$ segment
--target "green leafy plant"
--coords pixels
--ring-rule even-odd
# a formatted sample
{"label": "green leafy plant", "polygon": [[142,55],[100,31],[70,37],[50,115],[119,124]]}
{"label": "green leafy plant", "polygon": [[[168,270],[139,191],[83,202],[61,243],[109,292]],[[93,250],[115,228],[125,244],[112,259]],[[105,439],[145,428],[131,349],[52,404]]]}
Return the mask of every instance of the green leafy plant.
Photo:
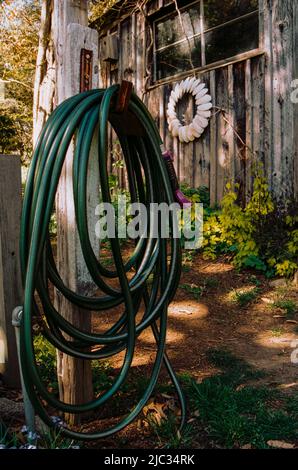
{"label": "green leafy plant", "polygon": [[188,448],[191,444],[193,437],[194,430],[192,426],[188,424],[184,427],[182,433],[178,429],[176,416],[172,413],[168,413],[170,414],[159,423],[158,423],[148,415],[147,419],[146,419],[149,425],[154,432],[157,437],[160,444],[164,447],[162,448],[171,449]]}
{"label": "green leafy plant", "polygon": [[[54,393],[58,393],[58,384],[56,368],[57,361],[56,360],[56,350],[53,345],[46,340],[42,334],[37,334],[34,339],[34,348],[39,372],[43,380]],[[94,360],[92,363],[92,373],[94,388],[97,391],[102,391],[107,389],[112,384],[112,378],[111,376],[112,370],[108,361],[102,360]]]}
{"label": "green leafy plant", "polygon": [[238,268],[249,268],[257,270],[269,277],[276,275],[291,277],[298,268],[298,216],[297,205],[293,202],[279,203],[273,200],[261,165],[256,165],[254,175],[253,193],[250,200],[244,208],[239,205],[237,192],[239,185],[227,184],[227,191],[223,198],[221,211],[211,213],[207,218],[204,224],[204,232],[203,253],[205,258],[215,259],[220,253],[231,254],[233,263]]}
{"label": "green leafy plant", "polygon": [[275,301],[272,305],[273,308],[277,308],[283,310],[285,313],[287,317],[292,318],[295,314],[297,311],[297,305],[293,300],[289,300],[283,299],[285,300],[279,300]]}
{"label": "green leafy plant", "polygon": [[[212,364],[221,369],[221,373],[206,379],[199,383],[188,377],[183,381],[186,392],[189,398],[191,411],[195,421],[193,425],[198,427],[207,435],[208,442],[212,441],[227,448],[237,448],[247,445],[257,448],[269,448],[268,440],[279,440],[296,441],[298,434],[298,403],[296,395],[292,398],[273,389],[256,385],[252,386],[247,382],[254,381],[264,376],[263,372],[254,369],[242,359],[236,357],[228,351],[222,350],[209,350],[206,355]],[[276,400],[279,404],[276,409]]]}
{"label": "green leafy plant", "polygon": [[205,208],[209,207],[210,205],[210,193],[209,188],[205,186],[201,186],[197,188],[191,188],[188,184],[184,183],[180,184],[180,188],[183,193],[186,197],[194,202],[199,202],[203,204]]}
{"label": "green leafy plant", "polygon": [[185,290],[189,293],[192,294],[195,299],[198,300],[200,299],[204,291],[204,286],[197,286],[193,284],[189,285],[190,284],[181,284],[180,287]]}
{"label": "green leafy plant", "polygon": [[42,380],[46,383],[49,388],[53,389],[54,392],[58,393],[58,384],[56,372],[56,351],[53,345],[46,340],[43,335],[39,334],[34,337],[34,345],[36,361]]}
{"label": "green leafy plant", "polygon": [[255,287],[254,289],[246,290],[234,290],[231,295],[231,300],[236,303],[241,307],[247,306],[249,304],[256,300],[260,292],[259,288]]}

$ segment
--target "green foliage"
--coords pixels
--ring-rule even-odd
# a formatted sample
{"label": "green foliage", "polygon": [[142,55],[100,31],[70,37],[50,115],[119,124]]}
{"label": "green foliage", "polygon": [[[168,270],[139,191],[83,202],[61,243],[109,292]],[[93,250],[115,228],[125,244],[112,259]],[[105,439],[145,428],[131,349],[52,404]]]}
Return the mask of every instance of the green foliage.
{"label": "green foliage", "polygon": [[219,213],[215,213],[206,217],[208,218],[204,221],[204,225],[203,252],[203,257],[206,259],[210,259],[214,260],[221,253],[225,250],[226,246],[222,239],[222,229],[221,224],[219,218]]}
{"label": "green foliage", "polygon": [[[37,334],[34,339],[34,346],[36,358],[36,361],[41,378],[54,393],[58,393],[58,385],[56,369],[57,362],[56,359],[56,351],[53,345],[46,340],[43,335]],[[94,388],[96,392],[105,390],[111,386],[112,381],[111,374],[112,370],[108,362],[103,360],[94,360],[91,362],[92,366],[92,372]]]}
{"label": "green foliage", "polygon": [[23,163],[28,163],[32,150],[32,119],[33,97],[33,87],[40,20],[40,2],[36,0],[26,0],[21,2],[13,1],[5,1],[0,4],[0,76],[2,91],[0,95],[0,153],[16,153],[21,156]]}
{"label": "green foliage", "polygon": [[[203,208],[204,216],[208,214],[209,215],[212,210],[210,210],[210,198],[209,189],[205,186],[201,186],[197,188],[192,188],[186,183],[180,184],[180,188],[183,193],[192,203],[190,218],[191,230],[193,234],[196,227],[203,223],[203,218],[199,212],[197,213],[195,209],[195,203],[199,203],[203,204]],[[183,230],[181,233],[181,242],[183,248],[185,245],[185,241]],[[180,225],[182,229],[184,224],[183,215],[183,209],[181,212],[181,218]]]}
{"label": "green foliage", "polygon": [[94,390],[98,392],[99,391],[101,392],[108,389],[112,384],[112,369],[108,361],[98,360],[94,360],[91,362],[92,366],[92,374],[93,380]]}
{"label": "green foliage", "polygon": [[92,22],[98,20],[100,21],[100,19],[107,11],[113,7],[117,0],[89,0],[89,21]]}
{"label": "green foliage", "polygon": [[46,340],[40,333],[34,337],[34,348],[36,357],[36,361],[38,368],[39,373],[42,379],[47,385],[50,388],[57,393],[58,391],[58,385],[56,371],[56,351],[53,345]]}
{"label": "green foliage", "polygon": [[14,449],[17,445],[18,441],[16,434],[14,433],[9,432],[9,430],[0,419],[0,444],[1,446],[5,446],[7,448],[14,447]]}
{"label": "green foliage", "polygon": [[194,251],[192,250],[183,250],[182,255],[182,270],[185,272],[189,272],[191,269],[193,262]]}
{"label": "green foliage", "polygon": [[185,290],[189,293],[191,293],[196,300],[199,300],[201,297],[203,293],[204,289],[205,288],[201,286],[197,286],[193,284],[189,285],[190,284],[181,284],[180,287]]}
{"label": "green foliage", "polygon": [[184,427],[181,433],[177,430],[177,419],[173,413],[169,413],[167,418],[162,419],[160,423],[153,419],[148,416],[147,421],[151,428],[154,432],[163,448],[170,449],[181,449],[190,447],[193,436],[194,431],[192,426],[188,424]]}
{"label": "green foliage", "polygon": [[60,430],[57,431],[52,429],[45,433],[41,435],[37,441],[37,448],[48,449],[71,449],[76,448],[76,449],[80,448],[79,444],[75,441],[71,439],[67,438],[63,436]]}
{"label": "green foliage", "polygon": [[[29,440],[28,436],[22,435],[22,433],[10,432],[0,421],[0,445],[5,447],[7,449],[25,449],[28,445],[30,440],[30,444],[34,444],[36,448],[45,449],[64,449],[79,448],[79,445],[73,440],[63,437],[61,431],[52,430],[52,429],[41,434],[42,435],[37,434],[36,438]],[[27,444],[23,443],[25,438],[28,442]]]}
{"label": "green foliage", "polygon": [[298,218],[297,205],[289,202],[282,205],[273,201],[261,165],[255,168],[254,183],[252,197],[244,209],[238,204],[237,185],[233,188],[231,184],[227,184],[227,191],[222,201],[222,211],[215,212],[208,216],[204,224],[204,230],[203,253],[205,258],[215,259],[220,253],[228,253],[232,256],[234,265],[238,268],[252,268],[264,273],[269,277],[275,275],[291,277],[298,268]]}
{"label": "green foliage", "polygon": [[49,226],[49,233],[51,238],[56,238],[57,234],[57,220],[55,211],[54,211],[51,216]]}
{"label": "green foliage", "polygon": [[180,188],[183,193],[186,197],[194,202],[200,202],[204,204],[204,207],[209,207],[210,205],[210,197],[209,188],[205,186],[201,186],[197,188],[191,188],[188,184],[184,183],[180,184]]}
{"label": "green foliage", "polygon": [[233,291],[231,296],[231,300],[237,303],[240,307],[244,307],[251,303],[251,302],[255,301],[258,296],[260,292],[260,289],[256,287],[256,288],[248,290],[247,291],[243,290],[237,291],[238,290]]}
{"label": "green foliage", "polygon": [[260,279],[256,278],[258,277],[254,275],[250,275],[248,278],[248,282],[251,284],[256,285],[254,286],[259,287],[261,286],[261,282]]}
{"label": "green foliage", "polygon": [[[262,373],[253,369],[245,362],[226,351],[212,350],[208,352],[209,360],[217,367],[222,368],[222,374],[205,379],[201,384],[189,379],[184,382],[190,400],[190,404],[199,427],[204,429],[209,441],[212,439],[217,443],[227,448],[238,447],[249,444],[257,448],[268,448],[267,441],[272,440],[296,440],[298,436],[297,413],[298,415],[297,396],[292,400],[276,391],[271,389],[259,386],[250,386],[247,382],[261,377]],[[278,409],[276,406],[277,399],[279,403]]]}
{"label": "green foliage", "polygon": [[218,286],[219,281],[217,279],[211,278],[206,278],[202,284],[202,285],[198,286],[194,284],[181,284],[180,287],[181,288],[185,290],[192,295],[195,299],[199,301],[202,296],[210,289]]}
{"label": "green foliage", "polygon": [[231,386],[222,384],[221,380],[218,377],[216,381],[211,379],[205,381],[201,384],[194,384],[193,398],[200,415],[201,421],[207,425],[208,436],[218,441],[227,448],[231,448],[235,446],[242,446],[248,443],[258,448],[268,448],[268,440],[297,439],[298,433],[297,422],[294,417],[290,416],[283,410],[277,410],[270,406],[270,393],[268,389],[252,387],[244,387],[238,390]]}
{"label": "green foliage", "polygon": [[297,310],[297,305],[293,300],[289,300],[283,299],[285,300],[279,300],[275,301],[272,305],[273,308],[277,308],[283,310],[285,313],[287,317],[292,318],[296,313],[298,309]]}

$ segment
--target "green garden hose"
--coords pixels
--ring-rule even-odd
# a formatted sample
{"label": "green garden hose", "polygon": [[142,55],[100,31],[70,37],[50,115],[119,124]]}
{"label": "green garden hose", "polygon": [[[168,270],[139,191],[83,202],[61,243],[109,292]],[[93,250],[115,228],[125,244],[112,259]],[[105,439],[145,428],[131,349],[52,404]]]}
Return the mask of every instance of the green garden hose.
{"label": "green garden hose", "polygon": [[[184,424],[186,408],[183,394],[165,351],[168,304],[173,298],[179,282],[181,266],[180,240],[172,236],[167,240],[154,234],[152,229],[155,222],[150,219],[148,235],[137,240],[133,254],[127,263],[123,260],[118,237],[110,239],[115,270],[108,270],[94,254],[89,237],[87,219],[87,172],[91,143],[94,134],[98,132],[98,161],[102,202],[111,203],[111,193],[107,168],[108,146],[108,122],[112,124],[120,142],[127,170],[128,182],[131,201],[139,201],[147,206],[151,203],[174,203],[174,197],[166,167],[161,151],[161,140],[157,129],[147,109],[133,92],[129,102],[128,113],[113,120],[113,107],[119,91],[119,85],[114,85],[105,90],[98,89],[82,93],[70,98],[57,107],[48,120],[37,142],[28,176],[25,192],[21,224],[21,264],[24,287],[23,317],[21,327],[21,365],[26,389],[35,411],[48,426],[55,426],[47,410],[54,408],[58,411],[71,414],[91,412],[110,400],[125,382],[134,356],[136,339],[146,328],[151,327],[156,341],[156,356],[145,392],[132,411],[117,424],[105,430],[92,433],[81,433],[65,426],[60,429],[63,434],[75,439],[95,439],[109,436],[125,427],[140,413],[154,390],[163,361],[176,389],[181,406],[181,428]],[[125,355],[120,372],[109,389],[96,398],[84,404],[72,404],[64,403],[49,392],[41,377],[34,353],[32,324],[34,315],[39,315],[43,321],[42,335],[57,349],[68,355],[85,360],[100,360],[125,351]],[[75,147],[73,161],[73,192],[77,227],[84,259],[93,280],[104,295],[97,297],[83,296],[73,291],[63,283],[55,263],[49,236],[49,223],[54,208],[56,191],[67,151],[75,135]],[[104,334],[82,331],[69,322],[55,308],[49,294],[49,282],[69,301],[81,309],[94,312],[99,315],[107,315],[106,311],[122,304],[123,314]],[[121,120],[131,118],[142,131],[137,135],[126,135]],[[108,284],[108,279],[119,279],[120,289],[115,289]],[[140,321],[136,319],[142,300],[145,307]],[[37,292],[42,306],[34,300]],[[127,274],[133,268],[133,277]]]}

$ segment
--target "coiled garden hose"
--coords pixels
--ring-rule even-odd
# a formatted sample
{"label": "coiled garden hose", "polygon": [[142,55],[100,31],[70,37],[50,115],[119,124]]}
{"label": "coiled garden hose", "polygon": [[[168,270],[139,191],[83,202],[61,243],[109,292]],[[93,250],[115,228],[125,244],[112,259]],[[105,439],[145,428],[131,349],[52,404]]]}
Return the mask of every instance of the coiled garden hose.
{"label": "coiled garden hose", "polygon": [[[180,278],[181,260],[180,240],[173,237],[167,240],[155,235],[151,230],[155,222],[150,219],[147,237],[137,240],[134,252],[128,262],[123,261],[118,237],[110,240],[115,269],[108,270],[94,254],[89,237],[87,219],[87,170],[92,138],[98,132],[98,161],[102,202],[111,202],[107,165],[108,151],[108,122],[112,124],[120,142],[126,165],[131,202],[138,201],[145,204],[165,202],[170,205],[174,200],[173,192],[161,150],[161,139],[153,120],[145,106],[133,92],[129,103],[128,114],[113,120],[113,104],[119,92],[119,85],[114,85],[105,90],[100,89],[84,92],[68,99],[56,108],[49,118],[37,142],[27,180],[21,223],[21,265],[24,287],[23,317],[21,327],[21,365],[26,388],[35,411],[48,426],[55,426],[43,403],[61,412],[74,414],[89,412],[101,406],[115,394],[125,382],[133,359],[137,337],[147,328],[151,327],[156,341],[157,349],[156,356],[145,392],[132,411],[117,424],[105,430],[92,433],[81,433],[65,426],[60,429],[63,434],[75,439],[95,439],[109,436],[125,427],[140,413],[154,390],[163,361],[176,389],[181,406],[181,427],[185,420],[185,399],[165,351],[168,305],[175,293]],[[38,314],[43,320],[42,334],[53,346],[67,355],[86,360],[105,359],[125,350],[125,355],[120,372],[109,389],[89,402],[75,405],[63,402],[50,393],[43,382],[36,362],[33,343],[32,318]],[[73,192],[77,227],[84,259],[93,280],[104,295],[90,297],[78,294],[64,284],[57,269],[49,240],[49,225],[60,175],[68,148],[75,135],[75,147],[73,161]],[[69,322],[55,308],[49,294],[49,281],[69,301],[81,309],[94,312],[99,315],[106,315],[103,311],[123,305],[123,314],[104,334],[94,332],[90,333],[81,330]],[[130,119],[129,115],[142,130],[141,135],[128,135],[123,130],[123,119]],[[108,279],[119,278],[120,289],[115,289],[108,284]],[[136,319],[142,300],[145,305],[141,320]],[[35,292],[39,296],[42,308],[35,301]],[[133,268],[133,277],[127,274]]]}

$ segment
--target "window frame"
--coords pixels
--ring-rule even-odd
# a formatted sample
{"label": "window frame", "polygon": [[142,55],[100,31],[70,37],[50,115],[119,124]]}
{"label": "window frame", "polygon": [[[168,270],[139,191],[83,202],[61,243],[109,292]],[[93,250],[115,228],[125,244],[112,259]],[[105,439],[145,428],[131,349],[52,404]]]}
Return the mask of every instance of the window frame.
{"label": "window frame", "polygon": [[[152,86],[168,81],[174,78],[177,78],[188,75],[190,71],[193,72],[212,70],[225,65],[243,60],[258,55],[265,54],[261,47],[260,8],[253,11],[232,19],[220,24],[205,30],[204,27],[204,2],[207,0],[194,0],[194,1],[180,8],[180,13],[198,4],[200,18],[201,32],[159,48],[156,48],[157,32],[157,23],[161,22],[164,19],[176,16],[178,14],[176,10],[159,17],[153,20],[153,77]],[[254,16],[257,12],[259,23],[258,40],[258,47],[221,60],[206,64],[206,48],[205,35],[208,33],[226,26],[230,24],[232,25],[240,20]],[[159,52],[197,37],[201,37],[201,66],[188,69],[160,79],[157,78],[157,53]]]}

